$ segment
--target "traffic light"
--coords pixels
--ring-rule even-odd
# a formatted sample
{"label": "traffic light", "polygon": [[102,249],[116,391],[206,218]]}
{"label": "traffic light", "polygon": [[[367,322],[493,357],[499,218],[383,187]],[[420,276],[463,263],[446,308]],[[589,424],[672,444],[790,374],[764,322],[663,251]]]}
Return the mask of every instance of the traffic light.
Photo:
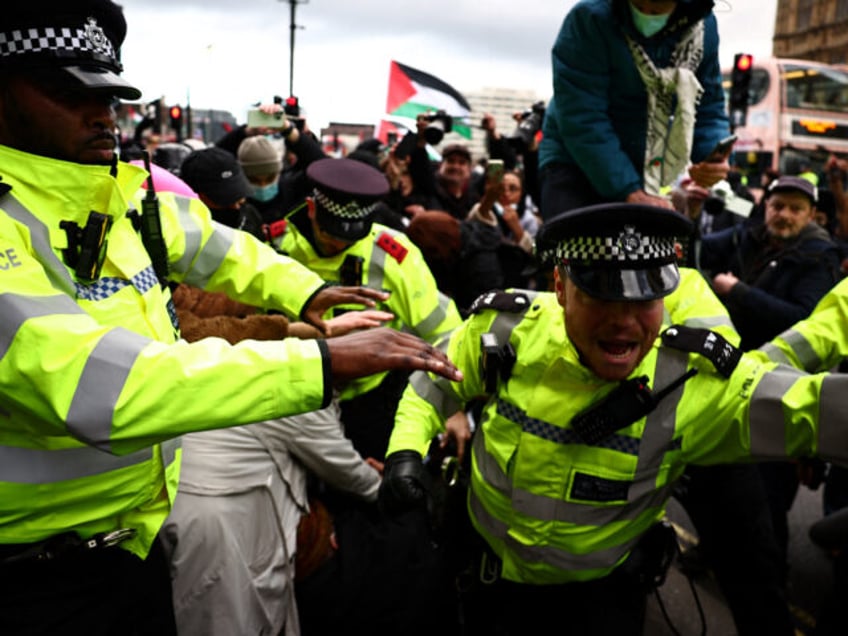
{"label": "traffic light", "polygon": [[731,125],[733,128],[745,125],[750,96],[750,88],[753,58],[750,54],[739,53],[735,55],[733,68],[731,74],[731,83],[728,107]]}
{"label": "traffic light", "polygon": [[183,112],[182,107],[178,105],[170,106],[169,113],[171,128],[176,132],[177,141],[182,141],[182,134]]}
{"label": "traffic light", "polygon": [[290,96],[285,99],[284,107],[284,111],[287,116],[296,117],[300,117],[300,110],[298,98],[295,96]]}

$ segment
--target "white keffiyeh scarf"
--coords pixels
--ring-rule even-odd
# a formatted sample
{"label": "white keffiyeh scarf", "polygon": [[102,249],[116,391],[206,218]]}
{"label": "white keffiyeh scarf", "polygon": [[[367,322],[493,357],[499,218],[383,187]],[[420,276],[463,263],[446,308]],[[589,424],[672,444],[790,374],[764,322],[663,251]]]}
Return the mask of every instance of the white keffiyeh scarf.
{"label": "white keffiyeh scarf", "polygon": [[681,39],[672,54],[670,67],[658,69],[641,46],[627,35],[627,42],[648,94],[646,148],[643,176],[645,193],[659,195],[663,187],[668,186],[687,168],[692,148],[697,107],[704,90],[694,73],[703,58],[704,42],[704,22],[700,20],[683,32]]}

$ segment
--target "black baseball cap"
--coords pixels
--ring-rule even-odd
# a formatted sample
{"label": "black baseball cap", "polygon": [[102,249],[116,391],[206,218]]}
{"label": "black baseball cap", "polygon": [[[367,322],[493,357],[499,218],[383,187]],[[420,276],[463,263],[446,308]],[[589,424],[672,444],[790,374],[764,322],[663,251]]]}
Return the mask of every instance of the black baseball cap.
{"label": "black baseball cap", "polygon": [[313,186],[313,197],[316,204],[316,219],[321,229],[334,237],[347,241],[356,241],[365,237],[370,231],[377,203],[389,192],[389,184],[383,172],[365,163],[353,159],[343,158],[327,158],[313,162],[307,169],[307,175]]}
{"label": "black baseball cap", "polygon": [[180,170],[180,178],[196,192],[204,195],[217,205],[223,208],[228,208],[240,199],[245,198],[252,193],[252,188],[246,177],[240,164],[234,155],[227,151],[217,147],[211,147],[191,152],[183,161]]}
{"label": "black baseball cap", "polygon": [[814,206],[818,201],[818,194],[817,187],[808,180],[802,177],[794,176],[780,176],[769,184],[766,195],[767,197],[776,192],[786,192],[795,191],[806,195]]}
{"label": "black baseball cap", "polygon": [[652,206],[621,203],[609,203],[571,210],[547,220],[540,229],[536,244],[548,252],[539,258],[563,266],[576,286],[592,297],[612,301],[641,301],[661,298],[676,290],[680,277],[677,263],[680,242],[691,234],[693,226],[690,220],[677,212]]}
{"label": "black baseball cap", "polygon": [[74,1],[40,0],[17,1],[4,4],[0,24],[0,68],[26,71],[36,77],[49,76],[52,81],[106,91],[121,99],[138,100],[142,92],[121,77],[120,48],[126,35],[127,27],[122,8],[110,0],[78,0]]}

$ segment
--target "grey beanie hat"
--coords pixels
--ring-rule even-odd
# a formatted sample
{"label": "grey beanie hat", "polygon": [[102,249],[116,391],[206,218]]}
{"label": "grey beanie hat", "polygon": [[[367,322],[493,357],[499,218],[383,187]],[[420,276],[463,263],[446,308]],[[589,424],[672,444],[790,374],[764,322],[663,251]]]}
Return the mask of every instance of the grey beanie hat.
{"label": "grey beanie hat", "polygon": [[249,177],[282,172],[282,162],[280,154],[269,139],[263,136],[258,135],[245,138],[238,147],[237,156],[245,174]]}

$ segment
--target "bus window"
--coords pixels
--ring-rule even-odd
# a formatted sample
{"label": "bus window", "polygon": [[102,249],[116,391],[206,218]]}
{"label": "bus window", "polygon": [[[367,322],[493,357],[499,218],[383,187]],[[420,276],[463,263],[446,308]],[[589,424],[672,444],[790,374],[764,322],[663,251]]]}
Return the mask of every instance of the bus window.
{"label": "bus window", "polygon": [[805,67],[785,63],[783,71],[783,81],[785,82],[788,107],[822,110],[833,112],[848,112],[848,74],[836,69],[825,67],[817,68]]}

